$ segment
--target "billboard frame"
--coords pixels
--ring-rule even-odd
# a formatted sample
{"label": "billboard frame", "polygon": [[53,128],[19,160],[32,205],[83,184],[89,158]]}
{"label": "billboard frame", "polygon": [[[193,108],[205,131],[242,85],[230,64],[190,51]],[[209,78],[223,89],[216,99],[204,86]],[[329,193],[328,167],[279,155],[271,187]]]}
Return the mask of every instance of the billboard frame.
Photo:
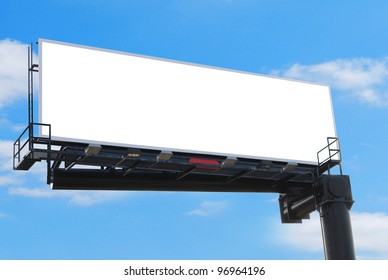
{"label": "billboard frame", "polygon": [[[53,125],[52,140],[73,142],[78,143],[91,143],[105,145],[111,145],[134,148],[156,150],[166,150],[174,152],[192,153],[253,159],[259,159],[280,161],[293,162],[304,164],[313,164],[318,165],[315,154],[317,150],[324,146],[327,137],[337,137],[333,106],[329,87],[325,85],[314,83],[298,81],[276,77],[266,76],[258,74],[190,63],[152,57],[98,48],[66,43],[43,39],[39,39],[39,53],[40,51],[39,61],[40,68],[39,81],[39,123],[49,123]],[[219,134],[213,133],[209,126],[205,127],[208,134],[202,138],[197,135],[201,134],[201,130],[196,130],[190,137],[194,135],[195,139],[184,138],[183,135],[188,135],[189,131],[187,130],[179,134],[180,139],[169,145],[165,144],[178,137],[178,133],[173,134],[174,137],[168,138],[163,142],[159,142],[164,129],[159,129],[152,136],[151,129],[143,129],[139,126],[134,131],[140,132],[128,140],[118,140],[114,141],[103,139],[101,139],[112,135],[112,130],[107,133],[100,139],[95,139],[99,137],[74,137],[74,135],[67,137],[66,133],[55,133],[60,129],[67,129],[67,123],[62,122],[59,126],[43,116],[43,111],[47,109],[55,106],[55,101],[51,101],[48,106],[43,104],[46,94],[42,88],[42,78],[45,72],[42,50],[43,44],[73,48],[81,51],[86,50],[109,55],[118,55],[124,58],[129,57],[155,63],[166,63],[171,66],[195,69],[201,69],[192,73],[197,74],[201,71],[207,71],[207,73],[221,73],[225,75],[244,77],[248,80],[257,79],[270,83],[274,81],[288,85],[301,85],[316,88],[320,87],[325,88],[327,95],[322,103],[326,103],[325,116],[330,120],[325,122],[326,131],[330,130],[330,133],[322,133],[319,146],[312,148],[311,143],[315,141],[311,141],[320,131],[320,124],[322,117],[319,113],[315,113],[315,110],[319,110],[318,102],[316,102],[317,108],[309,108],[310,115],[304,117],[300,123],[307,122],[306,127],[299,130],[301,132],[292,136],[292,132],[295,128],[289,126],[298,126],[297,117],[293,117],[299,110],[290,110],[288,115],[277,119],[273,129],[270,124],[266,124],[265,115],[271,114],[270,112],[260,112],[259,115],[262,113],[264,117],[259,117],[259,122],[252,123],[258,126],[247,130],[248,125],[244,127],[242,136],[237,135],[240,132],[235,132],[224,129]],[[169,115],[169,120],[188,117],[178,113]],[[230,143],[236,143],[240,138],[244,138],[246,142],[236,145],[232,150]],[[232,102],[228,100],[227,114],[233,114]],[[66,85],[66,77],[63,73],[58,75],[63,82],[57,84]],[[143,133],[149,133],[133,143],[131,140]],[[256,115],[250,110],[250,113],[246,115],[246,119],[252,119]],[[276,133],[276,137],[267,140],[266,134]],[[259,137],[256,131],[261,129],[267,132]],[[97,121],[94,126],[98,123],[105,129],[110,126]],[[158,141],[144,143],[153,137],[154,138],[158,137]],[[85,135],[85,129],[81,132],[82,128],[77,127],[77,133],[81,133]],[[69,119],[75,116],[73,111],[66,115]],[[207,119],[198,116],[202,125]],[[217,136],[221,141],[209,143]],[[40,136],[45,136],[48,134],[40,130]],[[183,128],[186,124],[182,122],[177,126]],[[143,114],[139,110],[132,114],[134,115]],[[229,145],[223,142],[230,137]],[[244,113],[249,110],[240,110],[238,114]],[[278,141],[276,148],[271,142]],[[280,133],[275,126],[280,127],[279,130],[286,130]],[[273,113],[274,116],[267,119],[276,118],[277,113]],[[167,128],[171,132],[170,124],[166,124]],[[64,97],[61,101],[70,103]],[[288,139],[282,143],[281,137]],[[50,112],[54,117],[57,112]],[[73,119],[72,124],[79,123]],[[306,133],[307,130],[312,130],[312,133]],[[303,151],[309,149],[309,153],[306,157],[307,152]],[[189,147],[193,143],[198,146]],[[296,155],[304,153],[300,158]],[[188,122],[191,127],[193,127],[193,123]],[[161,126],[155,125],[152,129]],[[282,152],[284,154],[289,156],[281,156]],[[180,145],[185,142],[190,144]],[[145,102],[143,98],[138,100]],[[79,102],[73,100],[73,104]],[[294,123],[287,119],[293,119]],[[57,54],[56,59],[61,56]],[[60,64],[62,69],[64,64]],[[184,108],[178,112],[186,110]],[[230,120],[235,124],[235,120]],[[303,139],[311,137],[309,140]],[[206,145],[201,143],[206,141]],[[152,111],[151,108],[146,110]],[[236,128],[237,124],[232,127]],[[300,115],[298,119],[302,119]],[[151,124],[147,121],[147,125]],[[71,105],[64,105],[69,107]],[[163,115],[162,113],[158,118]],[[146,141],[142,142],[145,138]],[[99,130],[99,128],[93,130]],[[210,146],[214,149],[209,148]]]}

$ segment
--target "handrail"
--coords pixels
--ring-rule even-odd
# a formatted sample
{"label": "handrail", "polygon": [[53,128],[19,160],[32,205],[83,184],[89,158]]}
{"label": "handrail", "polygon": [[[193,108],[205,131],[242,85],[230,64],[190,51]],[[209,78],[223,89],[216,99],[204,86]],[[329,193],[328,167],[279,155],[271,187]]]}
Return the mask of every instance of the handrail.
{"label": "handrail", "polygon": [[[319,150],[317,154],[318,164],[320,166],[329,161],[332,161],[335,156],[338,155],[338,159],[334,160],[337,162],[341,162],[341,155],[339,138],[335,137],[327,137],[327,146],[326,146],[320,150]],[[320,154],[327,149],[329,156],[323,160],[321,162],[320,158]],[[334,144],[336,143],[338,148],[332,148],[330,147]],[[332,140],[331,142],[329,141]]]}
{"label": "handrail", "polygon": [[[21,152],[27,144],[31,141],[30,136],[22,146],[21,143],[21,139],[27,131],[29,132],[30,128],[33,124],[29,124],[24,130],[14,143],[13,148],[13,169],[16,169],[16,165],[15,162],[17,158],[17,163],[18,165],[20,163],[21,159]],[[17,150],[16,152],[16,148],[17,146]],[[29,133],[27,134],[31,135]]]}
{"label": "handrail", "polygon": [[[327,137],[327,146],[326,146],[317,152],[318,168],[318,169],[323,166],[327,164],[328,165],[328,169],[326,170],[330,173],[330,168],[336,165],[340,166],[341,175],[342,174],[341,161],[342,161],[339,138],[335,137]],[[324,158],[321,162],[320,158],[320,154],[325,151],[327,155],[328,153],[328,157]],[[333,144],[334,146],[335,144],[335,148],[331,148]],[[330,167],[331,163],[335,164],[331,166]]]}
{"label": "handrail", "polygon": [[[48,150],[50,153],[51,147],[51,125],[49,124],[37,123],[30,123],[23,131],[21,134],[14,143],[13,146],[13,169],[16,169],[19,164],[21,163],[22,159],[22,152],[26,147],[28,144],[28,151],[31,152],[34,148],[34,127],[39,126],[44,126],[48,127],[49,132],[47,137],[48,141]],[[26,135],[28,135],[27,139],[22,144],[22,138]]]}

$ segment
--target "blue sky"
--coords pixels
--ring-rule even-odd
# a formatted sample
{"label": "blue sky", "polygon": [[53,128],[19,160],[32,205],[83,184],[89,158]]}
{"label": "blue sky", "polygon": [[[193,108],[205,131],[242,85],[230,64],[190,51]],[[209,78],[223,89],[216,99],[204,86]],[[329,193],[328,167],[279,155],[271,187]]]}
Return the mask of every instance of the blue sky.
{"label": "blue sky", "polygon": [[42,38],[202,64],[251,72],[325,83],[331,86],[338,135],[341,139],[344,173],[350,175],[355,203],[352,210],[352,218],[357,258],[369,259],[388,259],[388,246],[386,240],[388,232],[388,172],[385,158],[388,154],[388,36],[387,1],[328,1],[210,0],[152,1],[94,0],[10,1],[0,0],[0,259],[324,259],[319,222],[316,214],[301,225],[281,225],[276,194],[117,192],[52,191],[45,181],[45,164],[37,164],[28,172],[12,171],[12,144],[27,124],[26,73],[26,45]]}

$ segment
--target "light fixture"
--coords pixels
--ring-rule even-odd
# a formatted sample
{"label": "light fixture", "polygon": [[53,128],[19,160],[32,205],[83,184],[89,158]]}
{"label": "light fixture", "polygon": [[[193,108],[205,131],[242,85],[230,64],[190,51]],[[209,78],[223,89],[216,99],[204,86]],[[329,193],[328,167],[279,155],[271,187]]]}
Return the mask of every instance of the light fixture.
{"label": "light fixture", "polygon": [[159,155],[157,157],[157,161],[166,161],[170,159],[173,155],[174,154],[170,151],[161,151]]}
{"label": "light fixture", "polygon": [[291,171],[295,170],[298,166],[299,165],[295,162],[288,162],[286,166],[284,168],[283,166],[283,171]]}
{"label": "light fixture", "polygon": [[87,155],[97,155],[100,151],[102,149],[101,145],[95,144],[90,144],[84,149],[86,150],[84,150]]}
{"label": "light fixture", "polygon": [[258,168],[262,168],[267,169],[271,168],[273,166],[273,162],[271,161],[266,160],[262,160],[258,166]]}
{"label": "light fixture", "polygon": [[140,149],[132,148],[128,148],[126,151],[127,157],[137,158],[138,157],[142,154],[141,153]]}
{"label": "light fixture", "polygon": [[235,157],[227,157],[222,163],[222,167],[234,167],[234,166],[238,161],[239,160]]}

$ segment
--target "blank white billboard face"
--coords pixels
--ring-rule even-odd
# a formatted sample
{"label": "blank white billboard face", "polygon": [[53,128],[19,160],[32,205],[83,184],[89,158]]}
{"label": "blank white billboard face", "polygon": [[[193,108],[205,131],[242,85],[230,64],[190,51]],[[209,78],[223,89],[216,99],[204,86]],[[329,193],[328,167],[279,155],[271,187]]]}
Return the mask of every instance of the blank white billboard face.
{"label": "blank white billboard face", "polygon": [[[328,86],[300,82],[252,74],[171,61],[67,44],[40,39],[40,111],[39,122],[52,124],[52,139],[75,142],[108,144],[123,146],[230,156],[260,159],[269,159],[302,163],[317,164],[317,152],[327,144],[326,139],[336,135],[330,92]],[[48,134],[43,130],[42,135]]]}

